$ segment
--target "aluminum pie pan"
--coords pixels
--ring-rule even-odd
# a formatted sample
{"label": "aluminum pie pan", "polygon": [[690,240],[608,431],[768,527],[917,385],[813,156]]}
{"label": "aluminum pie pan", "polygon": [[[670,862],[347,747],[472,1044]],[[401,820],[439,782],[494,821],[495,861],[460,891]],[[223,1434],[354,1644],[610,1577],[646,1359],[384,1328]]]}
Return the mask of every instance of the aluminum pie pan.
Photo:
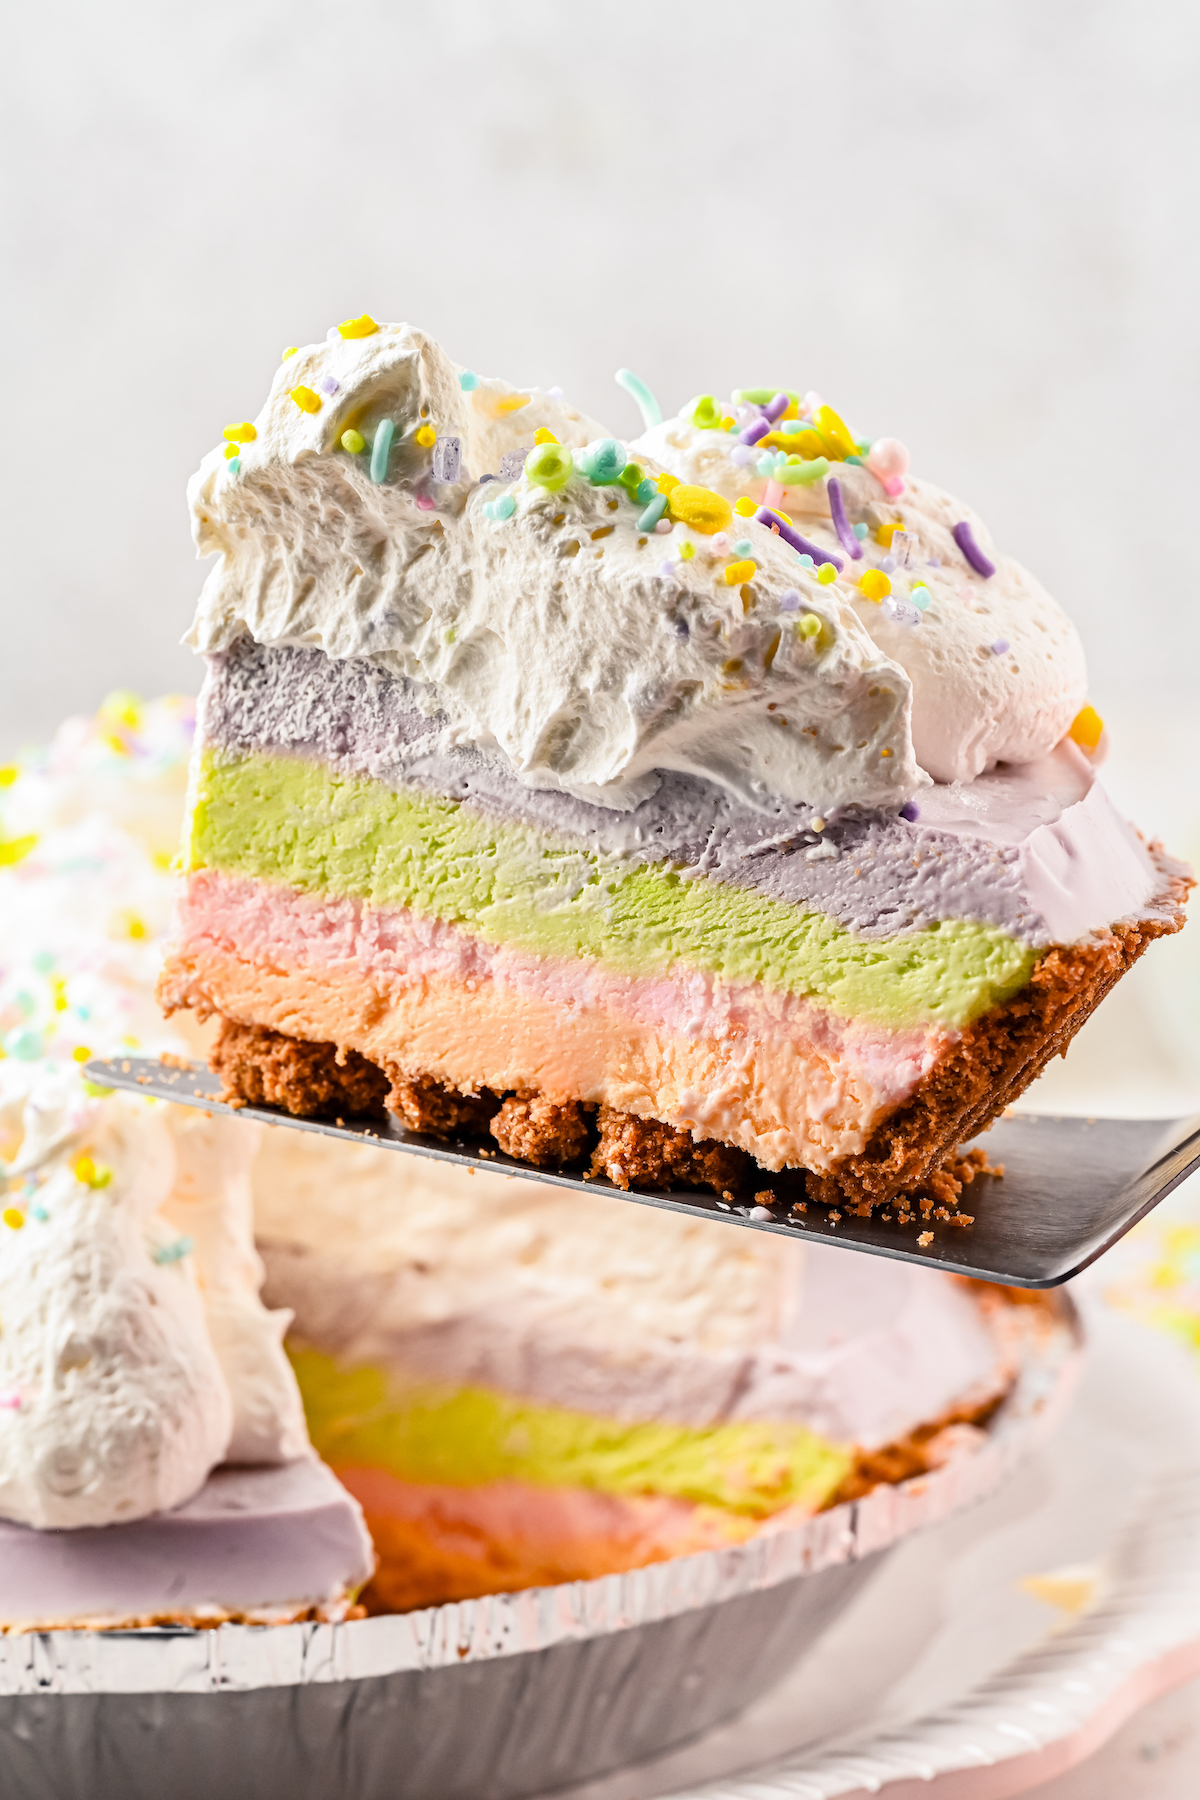
{"label": "aluminum pie pan", "polygon": [[442,1605],[407,1614],[341,1622],[10,1634],[0,1639],[0,1789],[7,1800],[213,1800],[467,1800],[512,1800],[548,1792],[664,1752],[736,1714],[808,1650],[901,1539],[942,1522],[994,1492],[1050,1433],[1069,1398],[1080,1361],[1082,1331],[1070,1300],[1055,1296],[1056,1324],[1029,1344],[1013,1389],[988,1428],[987,1442],[938,1470],[729,1548],[677,1558],[620,1575]]}

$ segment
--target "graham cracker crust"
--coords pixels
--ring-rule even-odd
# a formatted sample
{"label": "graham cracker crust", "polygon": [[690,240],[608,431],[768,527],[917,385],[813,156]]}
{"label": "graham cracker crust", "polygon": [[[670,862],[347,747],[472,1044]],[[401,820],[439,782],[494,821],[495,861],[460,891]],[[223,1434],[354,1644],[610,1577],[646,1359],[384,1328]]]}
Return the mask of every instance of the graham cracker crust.
{"label": "graham cracker crust", "polygon": [[300,1116],[383,1116],[390,1108],[409,1129],[433,1135],[489,1135],[510,1155],[537,1168],[582,1168],[623,1188],[708,1187],[730,1199],[745,1196],[756,1182],[794,1187],[802,1181],[806,1199],[868,1211],[905,1196],[926,1215],[935,1204],[944,1218],[966,1183],[990,1171],[980,1151],[960,1159],[957,1147],[987,1129],[1069,1043],[1093,1010],[1154,939],[1180,930],[1190,877],[1152,845],[1165,884],[1152,910],[1136,922],[1121,922],[1077,945],[1051,947],[1041,956],[1025,989],[968,1027],[952,1042],[912,1095],[878,1124],[863,1150],[822,1173],[770,1175],[742,1150],[710,1138],[696,1143],[689,1132],[666,1123],[551,1093],[461,1094],[422,1072],[375,1064],[355,1051],[288,1037],[270,1028],[224,1018],[209,1064],[221,1077],[229,1104],[270,1104]]}

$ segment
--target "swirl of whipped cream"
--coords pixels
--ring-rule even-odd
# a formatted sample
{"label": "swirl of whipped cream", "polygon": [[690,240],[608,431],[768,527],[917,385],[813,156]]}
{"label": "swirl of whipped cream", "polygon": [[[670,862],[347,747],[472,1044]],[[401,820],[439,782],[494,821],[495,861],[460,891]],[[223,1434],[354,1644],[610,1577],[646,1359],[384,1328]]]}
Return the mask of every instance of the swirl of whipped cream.
{"label": "swirl of whipped cream", "polygon": [[604,457],[584,458],[555,490],[529,479],[521,464],[540,426],[574,452],[603,436],[602,429],[549,396],[467,376],[425,335],[400,324],[298,350],[277,373],[269,399],[233,457],[214,450],[188,486],[198,550],[220,557],[205,584],[189,642],[202,651],[221,651],[246,631],[262,644],[316,645],[332,658],[366,657],[429,688],[431,709],[444,709],[454,733],[503,752],[522,781],[625,811],[653,792],[663,769],[714,779],[752,804],[782,797],[832,812],[845,804],[897,808],[926,781],[912,752],[909,675],[865,630],[848,584],[824,585],[781,538],[747,521],[714,533],[712,511],[658,533],[646,505],[617,483],[596,485]]}
{"label": "swirl of whipped cream", "polygon": [[171,1254],[171,1233],[154,1215],[172,1186],[175,1164],[167,1127],[145,1104],[118,1095],[101,1102],[84,1098],[76,1071],[39,1064],[28,1071],[9,1063],[0,1068],[0,1169],[10,1190],[32,1194],[24,1227],[6,1226],[0,1280],[0,1515],[40,1528],[69,1528],[122,1522],[174,1507],[194,1493],[226,1452],[232,1424],[232,1401],[209,1335],[191,1258]]}
{"label": "swirl of whipped cream", "polygon": [[[811,485],[789,484],[778,504],[794,519],[798,531],[846,563],[837,583],[880,651],[906,672],[912,687],[911,733],[916,762],[938,782],[970,781],[999,762],[1023,764],[1044,757],[1061,740],[1086,700],[1086,668],[1077,630],[1054,600],[1016,560],[999,554],[977,514],[929,482],[909,477],[895,496],[867,466],[839,461]],[[649,430],[630,447],[635,455],[650,457],[686,482],[706,485],[730,498],[766,502],[772,478],[759,472],[736,432],[697,425],[683,413]],[[892,593],[882,604],[868,599],[857,584],[864,570],[895,561],[877,534],[896,524],[904,527],[906,563],[888,570]],[[840,494],[845,527],[863,523],[868,529],[858,558],[848,552],[834,519],[834,504]],[[965,523],[995,574],[985,578],[972,566],[954,533]],[[918,605],[907,598],[917,588]]]}

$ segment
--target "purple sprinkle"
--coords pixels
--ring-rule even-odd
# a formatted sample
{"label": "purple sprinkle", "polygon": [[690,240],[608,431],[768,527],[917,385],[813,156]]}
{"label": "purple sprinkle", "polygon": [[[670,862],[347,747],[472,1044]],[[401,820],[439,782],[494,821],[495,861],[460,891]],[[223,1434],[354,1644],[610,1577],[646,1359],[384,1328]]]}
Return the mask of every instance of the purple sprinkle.
{"label": "purple sprinkle", "polygon": [[839,540],[851,558],[857,560],[862,558],[863,552],[862,546],[848,521],[843,501],[840,482],[832,477],[827,480],[827,490],[830,506],[832,521]]}
{"label": "purple sprinkle", "polygon": [[918,821],[920,814],[920,809],[915,801],[909,800],[900,810],[899,817],[910,823]]}
{"label": "purple sprinkle", "polygon": [[674,578],[678,571],[678,565],[674,562],[670,560],[664,560],[659,567],[659,574],[664,578]]}
{"label": "purple sprinkle", "polygon": [[547,390],[547,396],[556,400],[563,400],[563,389],[559,386],[554,386]]}
{"label": "purple sprinkle", "polygon": [[896,567],[896,560],[894,556],[888,554],[883,560],[880,566],[885,573],[890,574],[894,572]]}
{"label": "purple sprinkle", "polygon": [[779,601],[779,611],[784,612],[793,612],[799,609],[801,602],[801,597],[798,591],[794,589],[789,589],[782,594]]}
{"label": "purple sprinkle", "polygon": [[768,420],[761,415],[739,433],[740,443],[745,446],[753,446],[760,439],[769,433],[770,427]]}
{"label": "purple sprinkle", "polygon": [[1008,641],[1003,639],[998,639],[992,644],[991,649],[994,655],[1005,655],[1009,650],[1010,646]]}
{"label": "purple sprinkle", "polygon": [[927,561],[927,567],[940,568],[942,564],[940,557],[930,557]]}
{"label": "purple sprinkle", "polygon": [[731,461],[737,465],[747,465],[754,459],[750,448],[739,443],[730,452]]}
{"label": "purple sprinkle", "polygon": [[783,392],[779,392],[762,410],[762,416],[772,424],[787,410],[789,403],[789,396]]}
{"label": "purple sprinkle", "polygon": [[756,521],[777,532],[781,539],[798,552],[812,556],[815,564],[832,564],[839,573],[844,566],[843,562],[829,551],[806,539],[766,507],[760,507],[755,515]]}
{"label": "purple sprinkle", "polygon": [[328,376],[322,380],[321,386],[324,392],[329,395],[335,395],[339,390],[340,385],[335,378]]}
{"label": "purple sprinkle", "polygon": [[952,534],[967,562],[985,580],[996,574],[996,566],[979,548],[969,522],[964,520],[954,525]]}

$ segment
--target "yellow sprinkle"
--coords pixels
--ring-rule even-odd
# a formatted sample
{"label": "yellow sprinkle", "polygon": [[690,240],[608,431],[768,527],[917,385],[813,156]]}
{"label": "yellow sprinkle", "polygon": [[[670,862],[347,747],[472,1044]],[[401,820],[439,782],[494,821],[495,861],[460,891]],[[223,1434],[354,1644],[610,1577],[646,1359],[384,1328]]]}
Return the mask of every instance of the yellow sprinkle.
{"label": "yellow sprinkle", "polygon": [[880,569],[866,569],[859,580],[858,585],[865,598],[877,603],[892,591],[889,577]]}
{"label": "yellow sprinkle", "polygon": [[300,385],[290,390],[290,397],[300,410],[310,414],[315,414],[320,408],[322,404],[320,397],[309,387]]}
{"label": "yellow sprinkle", "polygon": [[734,512],[741,517],[749,517],[756,513],[758,507],[757,502],[744,495],[734,502]]}
{"label": "yellow sprinkle", "polygon": [[86,1155],[82,1155],[76,1159],[73,1168],[73,1173],[77,1181],[87,1185],[91,1184],[96,1172],[96,1167],[92,1158]]}
{"label": "yellow sprinkle", "polygon": [[543,444],[559,444],[559,439],[544,426],[537,429],[534,440],[535,446]]}
{"label": "yellow sprinkle", "polygon": [[291,357],[298,353],[298,346],[290,346],[284,350],[281,357],[281,361],[286,361]]}
{"label": "yellow sprinkle", "polygon": [[893,755],[893,751],[891,747],[886,747],[880,751],[881,757],[888,758]]}
{"label": "yellow sprinkle", "polygon": [[681,485],[679,478],[668,472],[664,472],[657,477],[656,482],[658,492],[669,496],[674,489]]}
{"label": "yellow sprinkle", "polygon": [[380,329],[377,323],[369,314],[365,313],[357,318],[351,318],[344,321],[338,326],[339,335],[344,339],[362,339],[374,334]]}
{"label": "yellow sprinkle", "polygon": [[1104,729],[1103,720],[1089,703],[1084,706],[1076,716],[1069,729],[1069,737],[1088,753],[1095,751]]}
{"label": "yellow sprinkle", "polygon": [[431,448],[436,442],[437,433],[430,425],[424,425],[415,432],[415,441],[424,448]]}
{"label": "yellow sprinkle", "polygon": [[91,1050],[84,1046],[77,1046],[72,1053],[73,1060],[78,1063],[83,1064],[90,1060],[91,1056]]}
{"label": "yellow sprinkle", "polygon": [[366,447],[365,438],[356,430],[350,427],[342,435],[340,441],[342,448],[352,454],[360,454]]}
{"label": "yellow sprinkle", "polygon": [[686,541],[680,544],[678,553],[679,559],[684,561],[691,560],[695,554],[695,546],[689,542]]}
{"label": "yellow sprinkle", "polygon": [[823,585],[829,585],[837,580],[837,571],[832,563],[825,563],[820,566],[817,576],[818,582]]}
{"label": "yellow sprinkle", "polygon": [[814,415],[814,424],[827,453],[841,460],[858,453],[857,445],[839,415],[829,406],[821,406]]}
{"label": "yellow sprinkle", "polygon": [[0,765],[0,788],[6,788],[14,784],[20,773],[19,767],[14,764]]}
{"label": "yellow sprinkle", "polygon": [[131,915],[128,922],[128,934],[131,939],[142,940],[147,936],[147,928],[142,919],[135,915]]}
{"label": "yellow sprinkle", "polygon": [[137,694],[127,690],[115,690],[106,696],[99,709],[99,716],[109,724],[123,726],[136,731],[142,723],[142,704]]}
{"label": "yellow sprinkle", "polygon": [[[820,636],[822,631],[822,620],[816,615],[808,612],[798,622],[796,628],[798,635],[804,638],[816,638]],[[816,827],[814,822],[814,828],[820,829],[823,827]]]}
{"label": "yellow sprinkle", "polygon": [[724,581],[731,586],[738,586],[752,580],[756,572],[757,564],[752,560],[748,559],[731,563],[724,569]]}
{"label": "yellow sprinkle", "polygon": [[876,541],[886,548],[890,549],[893,537],[896,532],[904,530],[903,521],[890,521],[880,525],[875,532]]}
{"label": "yellow sprinkle", "polygon": [[510,413],[520,409],[529,404],[531,396],[515,394],[501,396],[495,403],[495,409],[497,413],[502,414]]}
{"label": "yellow sprinkle", "polygon": [[25,1215],[18,1209],[14,1207],[7,1207],[3,1213],[3,1220],[6,1225],[15,1230],[23,1227],[25,1223]]}
{"label": "yellow sprinkle", "polygon": [[735,422],[734,418],[730,414],[722,417],[720,424],[721,428],[727,431],[731,430]]}
{"label": "yellow sprinkle", "polygon": [[223,431],[223,438],[228,442],[235,444],[241,444],[255,441],[257,434],[255,426],[249,422],[243,422],[226,426]]}
{"label": "yellow sprinkle", "polygon": [[677,483],[668,492],[668,509],[671,517],[684,523],[703,535],[710,535],[723,530],[731,523],[732,511],[729,501],[722,495],[705,487]]}
{"label": "yellow sprinkle", "polygon": [[239,452],[239,446],[235,444],[226,444],[223,454],[226,460],[230,460],[238,456]]}
{"label": "yellow sprinkle", "polygon": [[6,840],[0,837],[0,867],[16,865],[33,850],[38,841],[36,833]]}

